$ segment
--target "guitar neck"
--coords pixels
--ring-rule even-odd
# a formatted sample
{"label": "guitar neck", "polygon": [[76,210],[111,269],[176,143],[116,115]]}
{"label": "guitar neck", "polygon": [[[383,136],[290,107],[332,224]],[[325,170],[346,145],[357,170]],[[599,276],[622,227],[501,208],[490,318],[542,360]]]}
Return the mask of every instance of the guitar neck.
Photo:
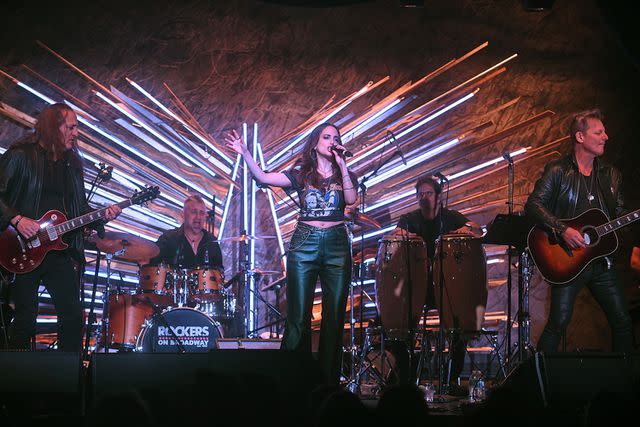
{"label": "guitar neck", "polygon": [[603,235],[607,234],[632,223],[639,219],[640,219],[640,208],[628,214],[618,218],[609,222],[596,227],[597,235]]}
{"label": "guitar neck", "polygon": [[[108,207],[105,207],[66,221],[54,227],[59,236],[68,232],[105,218]],[[130,199],[120,202],[116,205],[123,209],[131,205],[132,203]]]}

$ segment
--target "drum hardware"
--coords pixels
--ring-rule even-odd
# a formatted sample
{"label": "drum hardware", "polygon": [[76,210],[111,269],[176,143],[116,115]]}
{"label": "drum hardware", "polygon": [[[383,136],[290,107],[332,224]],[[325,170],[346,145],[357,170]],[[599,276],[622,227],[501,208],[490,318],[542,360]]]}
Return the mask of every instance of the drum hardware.
{"label": "drum hardware", "polygon": [[120,256],[126,253],[126,249],[123,242],[123,247],[119,250],[112,253],[105,253],[106,264],[107,262],[106,276],[107,282],[105,287],[105,291],[103,295],[103,309],[104,339],[104,352],[107,353],[109,352],[109,339],[110,335],[109,322],[109,318],[108,314],[105,318],[104,314],[109,312],[109,308],[110,290],[111,286],[110,282],[111,272],[111,261],[114,256]]}
{"label": "drum hardware", "polygon": [[[147,263],[150,259],[159,254],[159,247],[155,244],[147,241],[139,237],[126,233],[106,231],[102,237],[96,234],[89,236],[86,240],[87,244],[96,248],[97,252],[95,281],[92,296],[92,306],[90,310],[90,314],[92,313],[100,261],[101,252],[103,251],[107,266],[106,270],[107,280],[103,297],[102,339],[104,343],[104,352],[109,352],[110,331],[109,328],[109,302],[111,290],[111,262],[113,258],[125,261],[139,263]],[[85,354],[88,353],[88,343],[89,341],[88,336],[85,342]],[[120,288],[115,291],[120,294]]]}
{"label": "drum hardware", "polygon": [[[375,396],[380,394],[386,387],[398,383],[398,377],[395,368],[394,356],[386,350],[381,327],[377,326],[368,326],[366,329],[364,342],[361,348],[361,354],[356,364],[357,370],[354,374],[354,381],[348,384],[359,391],[361,395]],[[374,343],[374,334],[380,337],[377,343]]]}
{"label": "drum hardware", "polygon": [[[281,337],[282,333],[281,332],[282,328],[281,324],[287,319],[280,314],[282,313],[269,312],[271,316],[270,317],[270,322],[263,327],[265,328],[269,327],[269,338],[277,338]],[[280,291],[282,287],[286,282],[286,275],[280,278],[261,288],[260,291],[264,292],[272,290],[275,292],[275,306],[280,308]]]}
{"label": "drum hardware", "polygon": [[[270,338],[273,333],[272,326],[276,326],[277,328],[280,323],[285,320],[280,311],[263,297],[260,292],[252,289],[248,290],[255,295],[259,300],[263,302],[268,309],[267,316],[275,315],[275,320],[272,320],[264,326],[254,328],[253,330],[248,332],[248,336],[253,336],[261,330],[269,328],[270,332]],[[247,271],[247,274],[254,276],[260,277],[264,274],[281,273],[276,271],[267,273],[257,269]],[[281,285],[272,286],[271,284],[267,289],[273,289],[276,293],[276,304],[279,304],[279,292]],[[286,276],[283,278],[278,280],[278,282],[286,280]],[[276,329],[275,334],[279,336],[279,330]],[[267,288],[266,286],[260,290]]]}

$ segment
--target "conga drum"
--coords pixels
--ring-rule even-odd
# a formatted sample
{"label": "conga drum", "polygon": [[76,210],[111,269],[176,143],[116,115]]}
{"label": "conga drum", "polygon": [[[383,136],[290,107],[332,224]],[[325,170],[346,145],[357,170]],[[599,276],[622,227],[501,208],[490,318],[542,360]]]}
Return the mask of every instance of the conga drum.
{"label": "conga drum", "polygon": [[378,241],[378,249],[376,257],[376,278],[375,282],[376,296],[376,303],[383,331],[387,339],[403,340],[408,338],[409,330],[415,330],[424,305],[427,293],[427,275],[428,257],[425,242],[420,238],[406,238],[394,235],[387,235]]}
{"label": "conga drum", "polygon": [[[487,280],[485,251],[480,239],[470,235],[458,234],[445,234],[436,243],[436,248],[433,265],[436,305],[440,311],[444,328],[449,329],[454,328],[469,331],[477,331],[481,329],[487,302]],[[442,298],[442,305],[440,299],[440,249],[442,245],[442,270],[444,274]]]}

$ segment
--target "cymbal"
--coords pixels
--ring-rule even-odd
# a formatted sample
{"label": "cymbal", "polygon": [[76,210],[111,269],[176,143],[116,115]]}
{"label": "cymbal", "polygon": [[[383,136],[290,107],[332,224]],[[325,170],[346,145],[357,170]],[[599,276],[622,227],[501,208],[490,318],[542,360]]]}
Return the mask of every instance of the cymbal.
{"label": "cymbal", "polygon": [[247,270],[248,275],[249,274],[260,275],[274,275],[283,273],[281,271],[267,270],[263,270],[256,268],[253,269]]}
{"label": "cymbal", "polygon": [[[365,248],[364,251],[364,259],[374,258],[375,260],[377,253],[377,249],[375,248]],[[362,257],[362,252],[359,252],[353,256],[353,261],[354,263],[358,263],[362,262],[363,256]]]}
{"label": "cymbal", "polygon": [[346,213],[346,217],[348,221],[352,222],[357,225],[364,226],[369,226],[375,228],[380,228],[381,224],[372,217],[364,213],[358,212],[360,211],[356,209]]}
{"label": "cymbal", "polygon": [[154,243],[140,237],[126,233],[106,231],[104,238],[100,238],[95,233],[86,240],[91,244],[95,244],[96,248],[103,252],[113,254],[124,249],[124,253],[116,256],[117,258],[128,261],[136,262],[142,264],[148,263],[150,259],[156,256],[160,253],[160,248]]}
{"label": "cymbal", "polygon": [[277,237],[275,236],[260,236],[244,235],[241,235],[237,236],[233,236],[224,238],[218,241],[221,241],[219,242],[229,241],[233,241],[242,242],[251,240],[268,239],[273,239]]}

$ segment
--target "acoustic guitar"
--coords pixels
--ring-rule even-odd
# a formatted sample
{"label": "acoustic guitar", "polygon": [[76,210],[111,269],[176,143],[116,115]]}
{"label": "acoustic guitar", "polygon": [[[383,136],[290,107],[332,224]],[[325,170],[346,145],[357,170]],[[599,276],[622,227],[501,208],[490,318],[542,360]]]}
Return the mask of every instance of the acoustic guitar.
{"label": "acoustic guitar", "polygon": [[545,280],[552,284],[565,284],[574,279],[591,263],[614,252],[618,246],[618,240],[615,230],[630,224],[640,218],[640,209],[610,221],[601,209],[593,208],[574,218],[560,220],[566,225],[580,231],[587,244],[586,248],[570,249],[563,240],[558,241],[554,236],[537,225],[530,230],[527,240],[529,252],[536,266]]}

